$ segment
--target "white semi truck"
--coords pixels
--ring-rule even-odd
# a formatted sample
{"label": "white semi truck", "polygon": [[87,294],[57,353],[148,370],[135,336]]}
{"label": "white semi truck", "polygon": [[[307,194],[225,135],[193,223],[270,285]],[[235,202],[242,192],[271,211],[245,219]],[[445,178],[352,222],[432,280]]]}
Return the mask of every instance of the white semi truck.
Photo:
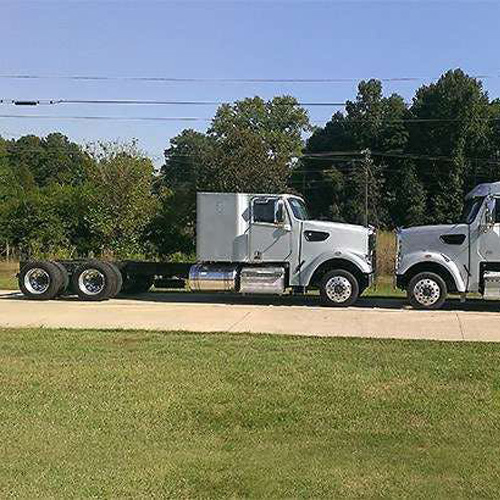
{"label": "white semi truck", "polygon": [[347,224],[310,220],[304,200],[296,195],[213,193],[197,193],[197,232],[196,237],[197,263],[141,262],[133,261],[111,262],[92,260],[62,261],[25,261],[20,264],[19,286],[27,298],[38,300],[52,299],[62,294],[75,294],[84,300],[105,300],[121,293],[137,293],[147,291],[152,285],[182,288],[186,286],[191,291],[232,292],[246,294],[282,294],[289,290],[302,293],[311,288],[319,289],[323,303],[332,306],[348,306],[354,303],[362,292],[372,284],[375,268],[375,232],[373,228]]}
{"label": "white semi truck", "polygon": [[414,227],[399,230],[397,234],[398,246],[396,262],[396,279],[398,287],[406,290],[412,306],[423,309],[436,309],[442,306],[449,293],[458,294],[465,300],[467,293],[480,293],[484,299],[500,299],[500,182],[479,185],[467,195],[461,221],[456,224]]}

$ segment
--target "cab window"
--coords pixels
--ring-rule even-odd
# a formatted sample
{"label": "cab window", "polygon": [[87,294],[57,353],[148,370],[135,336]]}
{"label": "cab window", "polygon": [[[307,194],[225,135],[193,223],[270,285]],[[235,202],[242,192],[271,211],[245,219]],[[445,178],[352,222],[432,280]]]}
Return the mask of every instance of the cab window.
{"label": "cab window", "polygon": [[309,220],[309,217],[305,203],[301,200],[297,198],[290,198],[289,203],[295,218],[299,220]]}
{"label": "cab window", "polygon": [[461,220],[462,223],[471,224],[473,223],[484,201],[484,197],[475,197],[477,198],[472,198],[466,201],[462,215]]}
{"label": "cab window", "polygon": [[253,208],[252,212],[253,216],[253,222],[262,223],[268,223],[275,224],[275,218],[276,207],[277,199],[264,199],[255,199],[253,202]]}
{"label": "cab window", "polygon": [[500,198],[496,198],[495,201],[495,223],[500,223]]}

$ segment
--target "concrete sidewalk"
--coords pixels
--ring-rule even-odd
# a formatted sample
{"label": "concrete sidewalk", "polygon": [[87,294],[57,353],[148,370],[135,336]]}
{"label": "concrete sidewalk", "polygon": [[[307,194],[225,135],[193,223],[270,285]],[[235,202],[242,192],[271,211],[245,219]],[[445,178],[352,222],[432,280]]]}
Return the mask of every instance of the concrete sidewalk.
{"label": "concrete sidewalk", "polygon": [[498,304],[481,302],[463,305],[452,300],[444,311],[417,311],[407,308],[405,301],[392,299],[362,299],[358,306],[345,309],[322,308],[315,298],[285,297],[276,298],[177,293],[150,293],[134,299],[117,299],[100,303],[81,302],[72,298],[46,302],[27,301],[18,292],[0,292],[0,327],[100,328],[117,329],[183,330],[201,332],[248,332],[321,336],[334,336],[465,341],[500,341],[500,315]]}

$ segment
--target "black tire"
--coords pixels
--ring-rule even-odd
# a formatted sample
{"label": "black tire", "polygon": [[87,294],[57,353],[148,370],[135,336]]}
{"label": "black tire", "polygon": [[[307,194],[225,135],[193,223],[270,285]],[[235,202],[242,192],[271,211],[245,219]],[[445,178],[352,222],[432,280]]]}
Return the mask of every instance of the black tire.
{"label": "black tire", "polygon": [[[347,307],[353,305],[359,297],[359,285],[358,281],[353,274],[348,271],[341,269],[337,269],[328,272],[324,275],[320,283],[320,294],[322,303],[327,306],[338,307]],[[336,280],[338,283],[334,284]]]}
{"label": "black tire", "polygon": [[146,293],[150,290],[154,282],[154,276],[127,276],[123,283],[121,293],[125,295],[136,295]]}
{"label": "black tire", "polygon": [[445,301],[447,296],[447,287],[445,282],[442,277],[435,273],[429,272],[423,272],[414,276],[410,281],[407,288],[408,299],[412,307],[419,309],[435,310],[441,308]]}
{"label": "black tire", "polygon": [[123,278],[121,272],[117,266],[113,263],[109,262],[105,262],[111,269],[115,276],[115,288],[109,298],[113,298],[117,296],[121,291],[123,284]]}
{"label": "black tire", "polygon": [[62,295],[66,293],[69,287],[70,281],[69,275],[67,270],[64,265],[59,262],[55,261],[51,261],[51,263],[55,265],[59,270],[61,274],[62,280],[61,288],[58,293],[57,296]]}
{"label": "black tire", "polygon": [[93,260],[84,263],[76,268],[71,279],[72,288],[76,292],[80,299],[88,301],[101,301],[108,300],[117,288],[117,281],[116,274],[108,263]]}
{"label": "black tire", "polygon": [[59,268],[53,262],[45,261],[34,261],[26,264],[19,273],[19,286],[24,296],[31,300],[51,300],[57,296],[63,284],[63,276]]}

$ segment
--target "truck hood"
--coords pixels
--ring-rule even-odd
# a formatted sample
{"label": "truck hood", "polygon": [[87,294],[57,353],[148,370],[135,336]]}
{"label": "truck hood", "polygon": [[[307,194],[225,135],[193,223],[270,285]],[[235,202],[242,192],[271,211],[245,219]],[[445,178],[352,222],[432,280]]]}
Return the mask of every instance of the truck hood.
{"label": "truck hood", "polygon": [[359,225],[341,223],[326,221],[304,221],[303,228],[304,231],[315,231],[328,233],[331,236],[325,240],[321,248],[317,243],[313,243],[314,247],[318,250],[337,252],[339,255],[344,254],[355,254],[364,258],[369,254],[370,235],[373,231],[373,229]]}
{"label": "truck hood", "polygon": [[402,236],[406,236],[410,237],[416,235],[422,235],[439,233],[440,235],[450,231],[458,225],[456,224],[443,224],[441,225],[432,225],[416,226],[399,230],[399,234]]}
{"label": "truck hood", "polygon": [[399,230],[398,235],[401,252],[419,250],[431,251],[433,250],[441,252],[444,251],[444,245],[440,238],[441,236],[449,234],[454,234],[467,232],[467,224],[445,224],[441,225],[437,225],[417,226]]}
{"label": "truck hood", "polygon": [[348,232],[353,234],[368,235],[370,230],[369,228],[359,225],[350,224],[344,223],[340,223],[328,221],[322,221],[308,220],[304,222],[306,228],[312,230],[331,232]]}

